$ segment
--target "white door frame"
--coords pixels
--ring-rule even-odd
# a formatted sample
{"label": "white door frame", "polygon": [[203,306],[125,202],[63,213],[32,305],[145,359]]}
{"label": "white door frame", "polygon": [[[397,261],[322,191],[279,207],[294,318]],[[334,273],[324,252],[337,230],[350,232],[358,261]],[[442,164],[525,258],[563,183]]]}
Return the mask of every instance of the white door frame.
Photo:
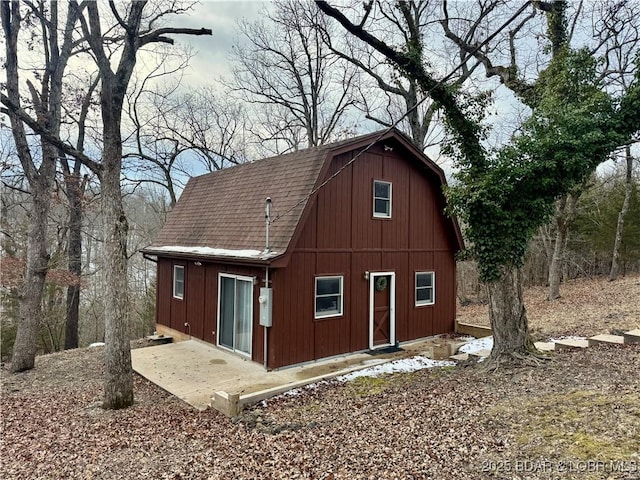
{"label": "white door frame", "polygon": [[[369,346],[371,350],[396,345],[395,301],[395,272],[369,272]],[[390,341],[388,344],[374,345],[374,305],[375,283],[376,277],[380,277],[383,276],[390,276],[389,295],[390,295],[389,302]]]}
{"label": "white door frame", "polygon": [[[216,342],[218,347],[235,353],[245,357],[251,358],[252,352],[253,330],[253,281],[253,277],[250,277],[225,273],[219,273],[218,278],[218,290],[217,309]],[[224,277],[244,281],[251,282],[251,287],[250,316],[251,320],[250,325],[249,353],[235,349],[235,345],[235,332],[236,324],[235,313],[234,316],[234,345],[232,349],[220,343],[221,306],[221,301],[222,279]],[[235,301],[235,290],[234,292],[234,303]],[[234,306],[234,313],[235,311],[235,304]]]}

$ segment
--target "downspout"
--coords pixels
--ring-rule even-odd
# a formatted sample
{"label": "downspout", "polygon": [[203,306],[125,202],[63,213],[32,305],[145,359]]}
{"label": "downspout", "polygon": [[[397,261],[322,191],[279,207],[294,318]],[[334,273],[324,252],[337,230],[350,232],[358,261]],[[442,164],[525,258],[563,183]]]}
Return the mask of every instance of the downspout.
{"label": "downspout", "polygon": [[[270,218],[272,201],[270,197],[267,197],[265,203],[265,253],[268,253],[270,250],[269,242],[270,224]],[[267,371],[268,359],[268,333],[269,327],[264,327],[264,367]],[[265,269],[265,288],[269,288],[269,268],[268,263]]]}
{"label": "downspout", "polygon": [[[265,370],[267,369],[268,353],[268,335],[269,327],[263,326],[264,332],[264,363],[263,361]],[[269,277],[269,268],[267,265],[265,268],[265,287],[268,287]]]}

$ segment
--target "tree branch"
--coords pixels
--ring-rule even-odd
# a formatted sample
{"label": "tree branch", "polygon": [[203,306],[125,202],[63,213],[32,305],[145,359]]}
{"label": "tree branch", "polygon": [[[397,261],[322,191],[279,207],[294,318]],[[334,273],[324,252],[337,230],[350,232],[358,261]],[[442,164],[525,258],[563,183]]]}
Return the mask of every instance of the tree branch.
{"label": "tree branch", "polygon": [[[454,33],[449,26],[449,17],[446,0],[443,4],[443,9],[444,17],[440,22],[446,37],[456,44],[465,53],[474,57],[484,65],[487,77],[497,76],[503,84],[517,95],[521,97],[526,104],[530,103],[530,97],[532,92],[533,86],[519,79],[517,73],[517,68],[512,59],[511,64],[507,67],[493,64],[489,57],[482,52],[478,45],[472,45]],[[515,32],[521,29],[524,24],[524,20],[516,27]],[[534,17],[530,15],[525,21]],[[523,7],[526,7],[527,1]]]}
{"label": "tree branch", "polygon": [[397,51],[376,37],[364,30],[362,26],[355,25],[341,12],[324,1],[316,0],[317,7],[328,15],[337,20],[347,31],[366,43],[385,56],[407,74],[409,78],[415,78],[423,90],[427,94],[443,107],[448,121],[452,127],[452,133],[457,139],[456,143],[462,148],[463,158],[477,168],[484,169],[487,162],[484,149],[480,143],[478,126],[466,116],[459,106],[454,94],[447,87],[444,82],[453,75],[453,71],[443,80],[435,80],[432,75],[425,71],[424,66],[415,58],[409,54]]}
{"label": "tree branch", "polygon": [[91,159],[84,153],[61,141],[57,136],[53,135],[44,127],[31,117],[22,109],[12,103],[3,92],[0,96],[0,101],[6,107],[6,111],[16,116],[21,121],[43,138],[46,142],[59,149],[65,153],[72,156],[80,161],[95,174],[99,176],[103,167],[97,162]]}
{"label": "tree branch", "polygon": [[212,35],[212,30],[204,28],[199,29],[185,28],[174,28],[166,27],[164,28],[160,28],[151,32],[144,34],[139,37],[139,46],[143,46],[149,43],[159,42],[163,43],[174,44],[174,39],[165,36],[172,34],[181,34],[198,36],[205,35]]}

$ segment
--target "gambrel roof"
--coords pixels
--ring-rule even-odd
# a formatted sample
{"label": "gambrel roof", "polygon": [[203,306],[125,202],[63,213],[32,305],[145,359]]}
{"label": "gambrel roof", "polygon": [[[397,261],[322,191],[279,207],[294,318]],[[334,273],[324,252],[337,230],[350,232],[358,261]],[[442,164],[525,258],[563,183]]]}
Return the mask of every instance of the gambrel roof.
{"label": "gambrel roof", "polygon": [[[190,179],[154,243],[142,253],[165,256],[203,257],[230,260],[234,259],[263,263],[286,253],[289,247],[307,206],[314,198],[315,190],[324,180],[325,172],[334,156],[348,151],[365,149],[373,143],[393,140],[400,143],[422,162],[444,185],[446,181],[443,171],[414,146],[397,130],[373,133],[334,143],[311,148],[239,165]],[[269,251],[265,251],[265,201],[268,196],[272,199]],[[462,239],[456,220],[451,220],[458,249],[462,248]]]}

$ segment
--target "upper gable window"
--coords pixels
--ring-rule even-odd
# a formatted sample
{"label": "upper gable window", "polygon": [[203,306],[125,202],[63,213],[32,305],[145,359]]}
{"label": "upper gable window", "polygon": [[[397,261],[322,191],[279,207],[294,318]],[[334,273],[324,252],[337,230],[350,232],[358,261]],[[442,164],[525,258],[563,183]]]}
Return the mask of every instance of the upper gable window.
{"label": "upper gable window", "polygon": [[174,265],[173,274],[173,297],[177,299],[184,299],[184,266],[178,265]]}
{"label": "upper gable window", "polygon": [[389,182],[374,180],[373,191],[373,216],[376,218],[391,218],[392,196],[392,184]]}

